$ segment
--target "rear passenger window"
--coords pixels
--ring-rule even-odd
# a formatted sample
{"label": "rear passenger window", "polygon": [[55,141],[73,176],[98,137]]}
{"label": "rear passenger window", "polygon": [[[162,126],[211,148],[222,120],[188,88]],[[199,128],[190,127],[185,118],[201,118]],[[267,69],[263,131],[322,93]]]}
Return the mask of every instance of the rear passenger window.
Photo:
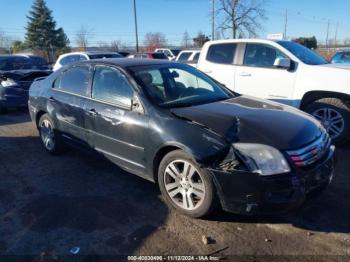
{"label": "rear passenger window", "polygon": [[54,88],[58,88],[60,90],[83,96],[88,96],[89,92],[90,71],[88,66],[77,66],[72,68],[71,68],[64,72],[61,76],[61,78],[56,80],[54,84]]}
{"label": "rear passenger window", "polygon": [[71,55],[67,56],[61,59],[60,64],[64,66],[65,65],[73,63],[80,61],[82,61],[87,60],[85,56],[81,55]]}
{"label": "rear passenger window", "polygon": [[211,62],[222,64],[233,64],[234,57],[236,48],[236,44],[228,43],[224,43],[226,44],[219,44],[211,45],[209,48],[207,56],[207,60]]}
{"label": "rear passenger window", "polygon": [[188,60],[192,53],[190,52],[183,52],[185,53],[181,53],[178,59],[178,61],[187,61]]}
{"label": "rear passenger window", "polygon": [[93,83],[92,96],[95,99],[101,100],[106,102],[120,105],[132,108],[131,107],[131,102],[133,94],[133,90],[127,79],[125,75],[118,70],[110,67],[102,66],[97,66],[95,72]]}
{"label": "rear passenger window", "polygon": [[200,54],[201,53],[196,53],[195,56],[194,56],[192,61],[197,62],[198,62]]}

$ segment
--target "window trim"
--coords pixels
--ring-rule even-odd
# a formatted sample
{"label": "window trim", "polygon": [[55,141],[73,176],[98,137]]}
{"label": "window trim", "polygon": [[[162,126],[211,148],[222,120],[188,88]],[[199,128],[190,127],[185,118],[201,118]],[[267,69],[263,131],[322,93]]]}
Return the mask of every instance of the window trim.
{"label": "window trim", "polygon": [[[92,77],[92,69],[91,65],[87,64],[77,64],[79,65],[74,65],[67,68],[60,72],[57,77],[53,80],[51,86],[51,90],[53,90],[63,92],[69,94],[75,95],[81,97],[87,98],[91,97],[91,93]],[[61,88],[56,88],[54,87],[55,83],[59,78],[61,82],[61,79],[64,73],[72,69],[76,68],[77,67],[87,67],[89,71],[89,78],[87,91],[87,95],[83,95],[60,89]]]}
{"label": "window trim", "polygon": [[244,67],[255,68],[265,69],[270,70],[268,69],[279,70],[285,70],[289,71],[290,69],[289,70],[285,68],[275,67],[276,66],[268,67],[258,66],[248,65],[244,64],[245,56],[246,58],[247,46],[250,45],[257,45],[266,46],[277,50],[285,55],[291,62],[291,64],[295,63],[287,54],[278,48],[272,45],[266,43],[252,42],[248,42],[244,44],[244,50],[240,66]]}
{"label": "window trim", "polygon": [[[89,99],[93,101],[99,102],[105,104],[128,110],[128,111],[132,111],[132,107],[133,97],[135,96],[135,92],[136,93],[133,85],[129,79],[128,75],[119,68],[115,66],[111,65],[101,64],[95,64],[93,67],[93,72],[91,80],[90,90],[90,94]],[[120,103],[107,101],[101,99],[95,98],[92,97],[93,89],[93,85],[95,77],[97,67],[107,67],[120,72],[123,76],[124,75],[133,93],[132,95],[130,107]]]}

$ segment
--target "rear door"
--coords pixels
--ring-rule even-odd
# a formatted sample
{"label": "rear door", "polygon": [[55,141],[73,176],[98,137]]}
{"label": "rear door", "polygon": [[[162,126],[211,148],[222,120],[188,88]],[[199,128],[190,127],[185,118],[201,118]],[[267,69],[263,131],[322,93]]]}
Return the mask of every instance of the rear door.
{"label": "rear door", "polygon": [[293,93],[296,75],[296,70],[290,70],[274,67],[274,63],[277,58],[288,58],[283,52],[270,45],[258,43],[247,43],[245,49],[243,64],[237,67],[236,74],[235,91],[239,93],[277,101],[288,104],[292,104],[291,98]]}
{"label": "rear door", "polygon": [[232,90],[234,90],[235,74],[236,66],[234,65],[234,61],[237,47],[237,43],[220,43],[216,44],[209,45],[207,52],[203,51],[204,54],[207,54],[205,58],[200,58],[201,60],[198,69],[212,77]]}
{"label": "rear door", "polygon": [[91,99],[87,105],[86,114],[86,125],[89,132],[89,144],[107,158],[119,165],[143,176],[146,163],[145,162],[144,147],[148,132],[148,117],[141,113],[132,111],[132,100],[134,95],[134,91],[132,86],[123,72],[116,68],[103,65],[96,65],[95,70],[92,87]]}
{"label": "rear door", "polygon": [[90,83],[92,73],[90,65],[84,65],[82,66],[74,66],[65,71],[56,79],[50,92],[50,96],[48,101],[51,114],[55,119],[59,129],[66,138],[74,140],[81,143],[85,143],[87,139],[87,135],[85,129],[85,112],[84,108],[88,99]]}

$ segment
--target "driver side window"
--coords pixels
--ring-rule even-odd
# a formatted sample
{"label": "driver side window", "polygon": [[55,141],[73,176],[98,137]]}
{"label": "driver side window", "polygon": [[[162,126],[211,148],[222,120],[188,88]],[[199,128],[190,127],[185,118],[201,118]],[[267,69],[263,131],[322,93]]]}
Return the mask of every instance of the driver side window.
{"label": "driver side window", "polygon": [[269,68],[273,68],[274,66],[275,60],[278,58],[289,58],[280,51],[271,46],[266,45],[262,44],[247,44],[246,47],[243,65],[247,66],[258,67]]}

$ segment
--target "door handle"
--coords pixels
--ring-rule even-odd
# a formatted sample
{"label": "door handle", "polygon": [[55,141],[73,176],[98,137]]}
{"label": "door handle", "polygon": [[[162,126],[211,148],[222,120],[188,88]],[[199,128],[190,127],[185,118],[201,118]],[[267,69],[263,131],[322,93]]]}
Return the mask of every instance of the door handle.
{"label": "door handle", "polygon": [[239,75],[243,77],[250,77],[251,75],[251,73],[245,72],[241,72]]}
{"label": "door handle", "polygon": [[90,116],[96,116],[97,115],[97,111],[95,109],[91,109],[87,111],[87,114]]}

